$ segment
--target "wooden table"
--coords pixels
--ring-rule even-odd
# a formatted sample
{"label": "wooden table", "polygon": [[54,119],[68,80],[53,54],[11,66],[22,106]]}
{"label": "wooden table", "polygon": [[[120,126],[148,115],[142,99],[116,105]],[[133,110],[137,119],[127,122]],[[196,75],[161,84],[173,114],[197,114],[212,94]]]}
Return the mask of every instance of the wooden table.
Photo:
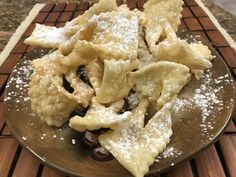
{"label": "wooden table", "polygon": [[[88,9],[91,4],[87,2],[78,3],[70,3],[48,4],[42,9],[33,22],[24,33],[20,40],[13,49],[8,57],[0,68],[0,91],[1,95],[0,100],[0,177],[12,176],[23,177],[61,177],[66,175],[58,171],[45,166],[37,159],[23,149],[22,148],[11,134],[4,122],[3,105],[4,91],[6,83],[13,68],[18,61],[26,54],[32,50],[33,48],[23,43],[24,39],[31,34],[35,26],[35,23],[40,23],[53,26],[54,25],[58,27],[63,26],[65,22],[74,18]],[[236,177],[236,109],[232,115],[232,119],[220,140],[200,154],[195,158],[178,165],[166,173],[159,175],[165,177]],[[215,48],[225,60],[228,65],[233,76],[236,77],[236,51],[230,47],[224,37],[218,30],[204,11],[198,5],[194,0],[186,0],[183,9],[180,30],[185,30],[201,36],[206,40],[212,43]],[[146,0],[127,0],[126,2],[131,9],[138,7],[141,9]],[[122,4],[123,0],[117,0],[118,4]]]}

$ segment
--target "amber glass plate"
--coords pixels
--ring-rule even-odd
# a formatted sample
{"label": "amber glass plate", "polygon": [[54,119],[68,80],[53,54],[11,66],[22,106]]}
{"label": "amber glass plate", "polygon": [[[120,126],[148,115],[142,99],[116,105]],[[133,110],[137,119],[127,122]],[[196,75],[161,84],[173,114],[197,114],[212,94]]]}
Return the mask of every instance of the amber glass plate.
{"label": "amber glass plate", "polygon": [[[47,126],[46,124],[41,122],[39,118],[32,111],[30,107],[30,101],[27,94],[30,70],[29,65],[29,61],[43,55],[48,51],[37,49],[30,53],[18,63],[12,74],[7,85],[4,106],[5,104],[5,115],[7,124],[13,135],[17,138],[21,145],[41,160],[45,164],[54,167],[71,175],[75,175],[83,177],[131,177],[132,175],[124,168],[120,165],[116,159],[105,162],[99,162],[91,158],[89,148],[85,146],[81,140],[81,134],[71,129],[66,125],[60,129]],[[216,141],[226,126],[229,121],[234,104],[234,91],[233,84],[230,73],[225,63],[216,51],[208,44],[215,58],[212,62],[214,67],[207,71],[202,79],[196,80],[193,75],[191,81],[181,92],[172,116],[173,128],[173,135],[167,149],[164,153],[157,157],[155,162],[150,168],[148,175],[152,176],[160,172],[162,172],[184,160],[189,159]]]}

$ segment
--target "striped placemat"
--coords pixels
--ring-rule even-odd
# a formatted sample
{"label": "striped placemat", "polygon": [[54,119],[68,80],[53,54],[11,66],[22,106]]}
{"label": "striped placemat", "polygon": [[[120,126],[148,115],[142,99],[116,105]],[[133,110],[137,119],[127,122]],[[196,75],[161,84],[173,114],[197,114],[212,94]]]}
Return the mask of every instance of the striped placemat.
{"label": "striped placemat", "polygon": [[[81,14],[91,6],[88,2],[83,1],[79,3],[36,4],[26,19],[16,31],[15,33],[0,56],[0,114],[0,176],[3,177],[7,176],[28,177],[62,177],[67,175],[62,173],[41,164],[38,159],[35,158],[23,149],[12,136],[5,124],[3,112],[3,97],[6,83],[11,72],[18,61],[25,55],[33,49],[33,48],[23,43],[24,39],[29,36],[35,27],[35,23],[39,23],[47,25],[60,27],[64,25],[65,22],[71,20]],[[221,139],[202,153],[192,160],[186,161],[172,169],[168,172],[162,174],[159,176],[166,177],[221,177],[236,176],[236,111],[232,114],[232,118],[224,134]],[[199,35],[213,44],[214,48],[219,52],[226,62],[233,76],[236,77],[236,58],[235,43],[218,23],[206,7],[202,4],[200,0],[184,0],[185,2],[183,9],[181,23],[179,30],[183,30],[190,31],[194,34]],[[137,8],[141,9],[146,0],[126,0],[126,2],[131,9]],[[122,0],[116,0],[119,5],[125,2]]]}

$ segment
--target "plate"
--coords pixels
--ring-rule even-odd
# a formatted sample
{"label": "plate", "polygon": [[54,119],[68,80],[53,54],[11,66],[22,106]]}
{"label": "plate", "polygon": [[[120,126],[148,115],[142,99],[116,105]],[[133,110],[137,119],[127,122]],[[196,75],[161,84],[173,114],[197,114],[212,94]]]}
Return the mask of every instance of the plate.
{"label": "plate", "polygon": [[[29,76],[32,71],[29,65],[30,60],[42,56],[49,51],[42,49],[36,49],[23,58],[16,66],[12,74],[6,87],[6,92],[4,102],[4,106],[6,121],[9,128],[13,135],[17,138],[21,145],[41,160],[45,164],[60,170],[69,174],[84,177],[131,177],[132,175],[114,159],[110,161],[100,162],[92,159],[90,155],[90,149],[83,144],[81,134],[71,129],[66,125],[61,128],[56,128],[50,127],[40,121],[36,114],[33,113],[30,106],[30,102],[27,91],[28,89]],[[198,80],[192,76],[191,82],[186,85],[179,95],[172,117],[173,136],[165,152],[158,156],[149,171],[148,176],[152,176],[165,171],[171,167],[187,159],[193,158],[198,153],[216,141],[227,125],[230,119],[234,104],[234,88],[230,73],[224,61],[219,55],[211,46],[211,44],[207,44],[212,52],[217,57],[212,61],[213,67],[209,70],[207,70],[202,79]],[[187,35],[188,40],[193,38]]]}

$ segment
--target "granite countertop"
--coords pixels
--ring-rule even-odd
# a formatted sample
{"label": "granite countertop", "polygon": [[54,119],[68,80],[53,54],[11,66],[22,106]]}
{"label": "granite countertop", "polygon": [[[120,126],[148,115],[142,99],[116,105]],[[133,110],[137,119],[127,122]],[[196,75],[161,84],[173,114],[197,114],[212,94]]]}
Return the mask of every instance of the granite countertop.
{"label": "granite countertop", "polygon": [[[13,0],[0,0],[0,52],[3,50],[9,39],[16,29],[25,18],[28,14],[32,7],[37,3],[58,2],[64,2],[66,1],[64,0],[17,0],[19,1]],[[202,1],[209,9],[217,19],[222,26],[222,27],[226,29],[233,39],[236,41],[236,16],[233,15],[219,7],[215,5],[212,1],[213,0],[202,0]],[[71,2],[76,0],[68,0],[65,2]]]}

